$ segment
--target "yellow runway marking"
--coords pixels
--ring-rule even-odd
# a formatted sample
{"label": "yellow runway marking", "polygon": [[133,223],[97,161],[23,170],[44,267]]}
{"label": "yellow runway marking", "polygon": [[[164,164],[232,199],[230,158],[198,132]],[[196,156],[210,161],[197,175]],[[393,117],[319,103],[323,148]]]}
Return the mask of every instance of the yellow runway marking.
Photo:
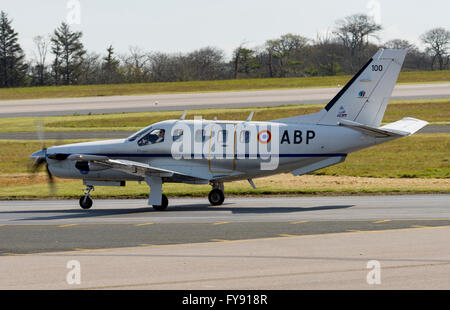
{"label": "yellow runway marking", "polygon": [[298,235],[283,234],[281,234],[278,236],[285,237],[297,237]]}
{"label": "yellow runway marking", "polygon": [[360,230],[346,230],[346,232],[363,232]]}
{"label": "yellow runway marking", "polygon": [[433,226],[427,226],[417,225],[413,225],[410,227],[417,228],[428,228]]}
{"label": "yellow runway marking", "polygon": [[300,224],[309,222],[310,221],[302,220],[304,221],[298,221],[292,222],[289,224]]}
{"label": "yellow runway marking", "polygon": [[229,222],[214,222],[216,223],[212,223],[212,225],[221,225],[231,223]]}
{"label": "yellow runway marking", "polygon": [[[431,226],[427,227],[421,227],[419,228],[415,227],[393,229],[377,230],[356,231],[350,232],[345,232],[327,233],[308,235],[293,235],[283,238],[302,239],[312,239],[326,237],[336,237],[359,233],[360,234],[375,234],[403,232],[416,231],[425,230],[425,229],[429,230],[444,229],[449,230],[450,226]],[[155,244],[150,248],[154,249],[180,247],[189,247],[202,245],[205,246],[212,244],[214,242],[222,242],[243,243],[264,241],[273,240],[279,240],[281,236],[273,236],[275,237],[270,237],[254,239],[227,240],[217,239],[212,239],[209,241],[194,243],[166,244],[159,245]],[[114,251],[119,252],[136,249],[144,250],[144,247],[140,246],[136,246],[132,247],[111,248],[103,249],[78,249],[78,251],[83,251],[91,253],[98,253]],[[77,249],[74,250],[60,253],[41,253],[40,256],[52,256],[67,255],[67,253],[72,253],[75,255],[84,253],[77,253]],[[37,254],[15,254],[18,255],[24,255],[32,256]]]}
{"label": "yellow runway marking", "polygon": [[379,220],[372,223],[376,224],[383,223],[393,221],[391,220]]}
{"label": "yellow runway marking", "polygon": [[141,223],[139,224],[134,225],[136,226],[145,226],[155,224],[153,223]]}
{"label": "yellow runway marking", "polygon": [[79,225],[80,224],[66,224],[62,225],[57,226],[61,228],[66,227],[71,227]]}

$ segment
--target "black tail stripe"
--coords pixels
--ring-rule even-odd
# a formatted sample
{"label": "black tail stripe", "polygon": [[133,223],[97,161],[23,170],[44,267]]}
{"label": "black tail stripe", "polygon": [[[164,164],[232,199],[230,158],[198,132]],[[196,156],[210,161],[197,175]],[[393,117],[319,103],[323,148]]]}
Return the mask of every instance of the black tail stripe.
{"label": "black tail stripe", "polygon": [[373,58],[369,60],[360,70],[341,90],[325,107],[326,111],[329,111],[333,106],[339,99],[347,90],[362,73],[370,64],[373,60]]}

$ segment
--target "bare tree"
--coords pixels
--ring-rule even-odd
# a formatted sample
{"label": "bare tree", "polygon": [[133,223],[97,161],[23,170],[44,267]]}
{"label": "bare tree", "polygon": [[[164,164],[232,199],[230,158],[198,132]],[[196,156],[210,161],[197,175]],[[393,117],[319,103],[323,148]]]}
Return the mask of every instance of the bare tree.
{"label": "bare tree", "polygon": [[130,46],[129,49],[129,55],[124,55],[120,56],[124,64],[125,74],[127,78],[127,82],[131,82],[138,83],[147,82],[149,81],[150,71],[148,65],[150,61],[150,55],[142,50],[142,49],[136,46]]}
{"label": "bare tree", "polygon": [[266,42],[267,50],[272,59],[270,60],[271,70],[273,70],[274,65],[273,60],[276,60],[278,64],[279,77],[284,77],[288,75],[289,71],[296,71],[295,66],[299,64],[299,55],[304,47],[308,45],[309,39],[305,37],[289,33],[274,40],[269,40]]}
{"label": "bare tree", "polygon": [[159,52],[157,53],[153,53],[150,57],[151,77],[151,81],[158,82],[183,81],[183,63],[181,60],[182,56],[180,54],[176,54],[172,55],[164,53]]}
{"label": "bare tree", "polygon": [[360,66],[361,58],[365,58],[362,52],[369,44],[369,38],[373,37],[378,39],[376,33],[382,29],[382,26],[376,23],[372,18],[365,14],[354,14],[336,22],[336,27],[333,33],[339,38],[342,43],[349,51],[352,59],[351,66],[353,72],[355,68]]}
{"label": "bare tree", "polygon": [[82,64],[81,64],[80,84],[88,85],[91,84],[98,84],[102,83],[101,68],[102,68],[101,59],[101,55],[93,52],[85,54]]}
{"label": "bare tree", "polygon": [[383,44],[384,48],[395,49],[404,49],[408,50],[402,69],[402,70],[406,71],[411,70],[424,70],[428,68],[429,56],[423,52],[421,52],[417,46],[407,40],[399,39],[393,39]]}
{"label": "bare tree", "polygon": [[37,36],[33,38],[33,40],[37,51],[37,55],[35,55],[36,61],[36,71],[39,85],[44,85],[45,83],[46,64],[46,60],[48,52],[49,45],[50,43],[47,37],[41,36]]}
{"label": "bare tree", "polygon": [[435,28],[428,31],[421,36],[421,41],[428,45],[427,51],[432,57],[431,68],[433,71],[435,62],[437,59],[439,66],[439,70],[442,70],[448,65],[450,56],[449,54],[450,46],[450,32],[444,28]]}
{"label": "bare tree", "polygon": [[190,79],[195,80],[214,80],[223,79],[228,73],[226,69],[226,65],[224,53],[223,51],[217,48],[211,47],[206,47],[194,51],[184,56],[185,64],[187,67],[189,73]]}

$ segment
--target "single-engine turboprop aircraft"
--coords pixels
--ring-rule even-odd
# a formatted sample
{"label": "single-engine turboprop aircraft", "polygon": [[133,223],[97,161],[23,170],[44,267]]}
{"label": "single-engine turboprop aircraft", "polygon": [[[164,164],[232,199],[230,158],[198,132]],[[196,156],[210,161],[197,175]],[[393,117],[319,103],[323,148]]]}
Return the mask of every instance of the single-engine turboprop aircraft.
{"label": "single-engine turboprop aircraft", "polygon": [[45,148],[31,155],[35,169],[45,164],[51,181],[53,176],[71,179],[81,179],[86,187],[79,205],[86,210],[92,207],[90,195],[95,186],[125,186],[126,181],[144,181],[151,187],[148,202],[156,210],[166,210],[169,201],[162,191],[162,183],[167,182],[198,184],[210,184],[212,189],[208,197],[211,205],[221,205],[224,200],[224,183],[237,180],[247,180],[254,188],[253,178],[289,172],[297,176],[343,162],[348,153],[413,134],[429,123],[413,118],[407,118],[379,127],[406,55],[406,50],[380,49],[320,112],[263,122],[252,121],[253,111],[245,121],[228,121],[195,119],[185,120],[186,111],[180,119],[163,121],[151,125],[124,139],[72,144]]}

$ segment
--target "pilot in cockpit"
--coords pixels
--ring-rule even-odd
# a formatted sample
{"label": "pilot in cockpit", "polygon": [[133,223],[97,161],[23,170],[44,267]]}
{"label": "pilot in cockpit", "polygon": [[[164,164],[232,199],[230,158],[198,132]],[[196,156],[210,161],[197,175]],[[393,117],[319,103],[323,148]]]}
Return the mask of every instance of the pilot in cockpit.
{"label": "pilot in cockpit", "polygon": [[155,143],[159,143],[164,141],[165,131],[166,130],[162,129],[159,132],[158,137],[155,142]]}

